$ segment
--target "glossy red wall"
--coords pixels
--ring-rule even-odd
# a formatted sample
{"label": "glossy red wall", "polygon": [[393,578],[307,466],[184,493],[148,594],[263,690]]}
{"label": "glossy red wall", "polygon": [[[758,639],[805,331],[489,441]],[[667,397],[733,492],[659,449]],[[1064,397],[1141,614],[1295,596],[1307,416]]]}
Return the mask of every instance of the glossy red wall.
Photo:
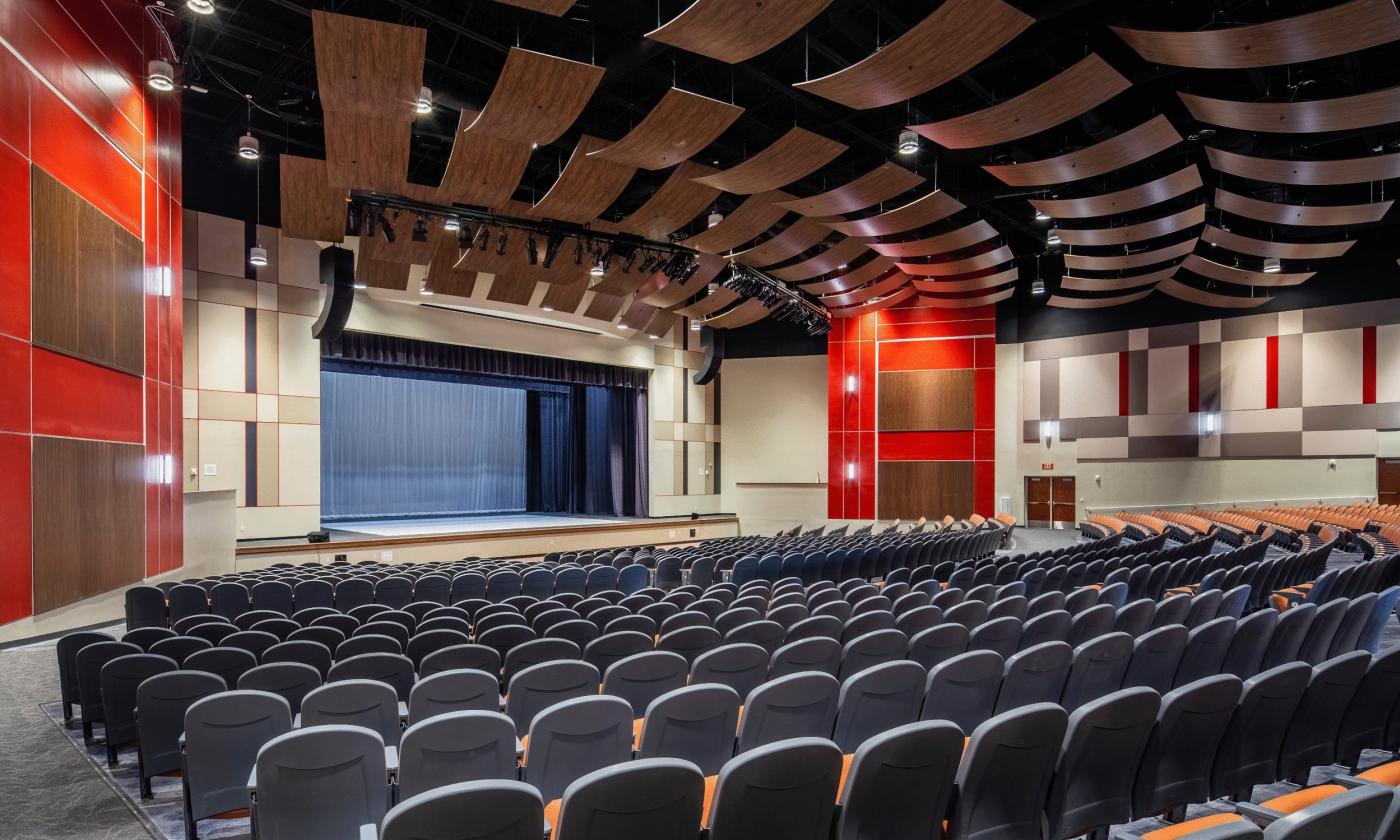
{"label": "glossy red wall", "polygon": [[[0,5],[0,201],[6,220],[0,227],[0,483],[0,529],[6,544],[0,555],[0,625],[32,613],[31,436],[38,435],[143,443],[147,454],[145,548],[147,576],[177,568],[182,564],[181,439],[181,225],[179,93],[152,92],[143,84],[147,59],[159,56],[160,35],[140,3],[133,0],[7,0]],[[145,254],[145,376],[137,376],[30,346],[30,280],[29,191],[31,165],[45,170],[142,240]]]}
{"label": "glossy red wall", "polygon": [[[995,447],[995,310],[991,306],[962,309],[940,309],[916,302],[847,319],[834,319],[828,341],[828,516],[838,519],[873,519],[879,516],[876,477],[880,461],[967,461],[973,464],[972,496],[977,512],[990,517],[995,511]],[[974,369],[974,428],[963,431],[878,432],[877,412],[877,373],[881,371]],[[855,478],[847,479],[849,466],[854,465]]]}

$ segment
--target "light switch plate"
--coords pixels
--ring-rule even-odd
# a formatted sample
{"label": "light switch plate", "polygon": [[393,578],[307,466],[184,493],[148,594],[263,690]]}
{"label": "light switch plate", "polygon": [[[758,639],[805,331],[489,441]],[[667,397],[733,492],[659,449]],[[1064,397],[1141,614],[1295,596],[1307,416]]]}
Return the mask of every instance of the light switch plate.
{"label": "light switch plate", "polygon": [[206,463],[204,466],[204,476],[217,476],[217,465],[212,463]]}

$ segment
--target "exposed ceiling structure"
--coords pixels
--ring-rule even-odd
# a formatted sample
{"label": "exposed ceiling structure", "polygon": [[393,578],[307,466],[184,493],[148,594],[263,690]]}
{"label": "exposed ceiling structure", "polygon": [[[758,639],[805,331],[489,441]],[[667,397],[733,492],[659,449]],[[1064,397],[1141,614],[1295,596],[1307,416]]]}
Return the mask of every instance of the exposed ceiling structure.
{"label": "exposed ceiling structure", "polygon": [[[1388,224],[1391,181],[1400,176],[1400,14],[1391,0],[1328,0],[1110,3],[1085,0],[944,0],[940,3],[855,0],[585,0],[340,0],[221,0],[216,14],[184,26],[185,82],[207,91],[185,93],[186,190],[252,198],[252,176],[231,152],[246,129],[262,140],[264,195],[281,195],[280,222],[290,235],[335,241],[344,235],[347,193],[375,193],[545,225],[555,223],[698,253],[691,269],[669,273],[618,251],[598,275],[583,237],[563,242],[563,257],[543,259],[551,240],[487,229],[490,248],[470,248],[481,228],[453,234],[436,224],[420,239],[411,214],[393,221],[402,236],[361,238],[359,277],[369,286],[444,294],[606,321],[635,334],[663,333],[682,316],[734,328],[785,310],[772,296],[752,295],[753,282],[713,289],[731,262],[772,278],[839,318],[880,309],[917,295],[940,307],[972,306],[1045,291],[1048,305],[1100,309],[1163,294],[1214,309],[1252,309],[1346,251],[1359,234]],[[431,111],[414,114],[421,85],[432,89]]]}

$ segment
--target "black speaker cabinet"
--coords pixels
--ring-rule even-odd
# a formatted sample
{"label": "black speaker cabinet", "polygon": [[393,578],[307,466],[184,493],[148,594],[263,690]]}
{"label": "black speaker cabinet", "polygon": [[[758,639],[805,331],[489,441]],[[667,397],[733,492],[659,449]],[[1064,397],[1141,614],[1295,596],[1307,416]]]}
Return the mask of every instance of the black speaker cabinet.
{"label": "black speaker cabinet", "polygon": [[707,326],[701,329],[700,340],[705,352],[705,358],[701,368],[693,375],[693,382],[697,385],[705,385],[712,381],[718,373],[724,358],[724,333]]}
{"label": "black speaker cabinet", "polygon": [[332,244],[320,252],[320,281],[326,289],[321,312],[312,329],[312,337],[319,340],[335,340],[342,335],[354,302],[354,252]]}

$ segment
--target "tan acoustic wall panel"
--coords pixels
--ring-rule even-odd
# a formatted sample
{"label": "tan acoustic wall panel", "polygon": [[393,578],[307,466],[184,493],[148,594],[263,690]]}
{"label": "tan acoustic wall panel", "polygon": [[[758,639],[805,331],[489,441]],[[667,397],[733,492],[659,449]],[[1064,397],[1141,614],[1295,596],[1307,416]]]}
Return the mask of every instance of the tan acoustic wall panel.
{"label": "tan acoustic wall panel", "polygon": [[879,431],[911,431],[968,430],[974,428],[974,371],[970,369],[956,370],[896,371],[881,372],[878,376],[878,415]]}

